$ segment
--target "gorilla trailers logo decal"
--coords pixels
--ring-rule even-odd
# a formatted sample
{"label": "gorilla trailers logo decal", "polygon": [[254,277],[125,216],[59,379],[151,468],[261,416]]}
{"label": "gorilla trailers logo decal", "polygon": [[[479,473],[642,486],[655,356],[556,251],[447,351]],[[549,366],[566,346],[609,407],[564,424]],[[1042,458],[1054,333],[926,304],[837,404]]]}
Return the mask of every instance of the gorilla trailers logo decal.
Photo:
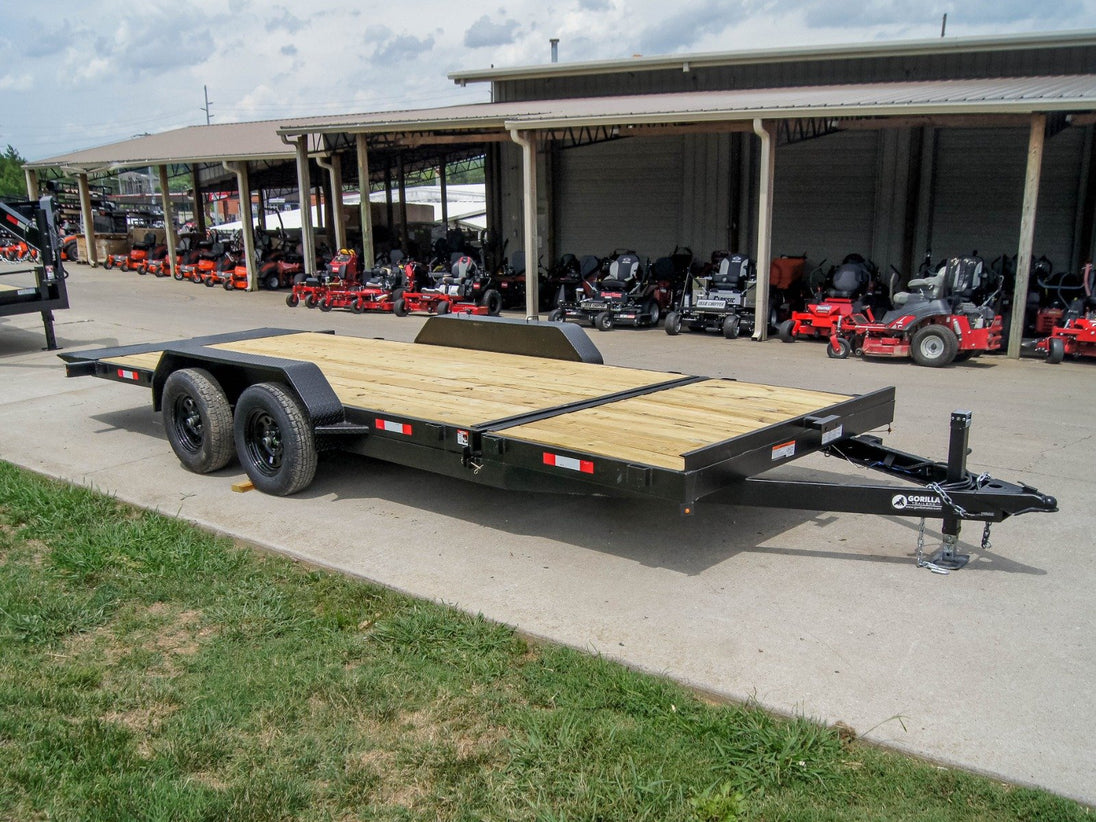
{"label": "gorilla trailers logo decal", "polygon": [[917,495],[895,494],[891,500],[891,505],[894,510],[927,510],[934,511],[941,509],[941,502],[939,498],[933,495]]}

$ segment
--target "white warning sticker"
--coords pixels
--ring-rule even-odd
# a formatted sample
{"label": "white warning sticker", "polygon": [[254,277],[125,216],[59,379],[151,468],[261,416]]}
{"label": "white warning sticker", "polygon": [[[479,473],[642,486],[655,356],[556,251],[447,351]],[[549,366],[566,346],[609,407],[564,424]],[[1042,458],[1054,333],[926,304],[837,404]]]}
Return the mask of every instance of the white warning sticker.
{"label": "white warning sticker", "polygon": [[831,442],[841,439],[843,434],[843,425],[839,425],[834,428],[822,434],[821,444],[825,445]]}

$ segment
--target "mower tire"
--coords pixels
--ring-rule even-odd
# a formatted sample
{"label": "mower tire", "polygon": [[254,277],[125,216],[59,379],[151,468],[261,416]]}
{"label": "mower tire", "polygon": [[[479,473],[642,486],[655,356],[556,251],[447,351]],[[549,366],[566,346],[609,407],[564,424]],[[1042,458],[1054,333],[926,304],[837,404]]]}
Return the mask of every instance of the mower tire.
{"label": "mower tire", "polygon": [[300,302],[299,296],[295,293],[291,293],[285,297],[285,301],[287,306],[292,308],[297,306]]}
{"label": "mower tire", "polygon": [[451,313],[451,303],[445,300],[441,300],[436,304],[435,311],[435,315],[445,315]]}
{"label": "mower tire", "polygon": [[184,273],[177,267],[173,272],[173,276],[175,280],[180,281],[184,280]]}
{"label": "mower tire", "polygon": [[1064,360],[1065,354],[1065,345],[1064,340],[1058,337],[1050,337],[1048,341],[1046,361],[1049,364],[1059,364]]}
{"label": "mower tire", "polygon": [[664,329],[667,334],[671,336],[675,336],[680,334],[682,325],[682,318],[680,313],[675,311],[671,311],[667,313],[664,322]]}
{"label": "mower tire", "polygon": [[317,304],[317,300],[315,294],[310,294],[305,297],[304,303],[307,308],[312,309],[316,308]]}
{"label": "mower tire", "polygon": [[661,315],[661,308],[655,300],[650,300],[644,310],[644,314],[648,317],[647,322],[652,326],[657,325]]}
{"label": "mower tire", "polygon": [[852,352],[852,344],[845,337],[838,337],[835,339],[830,339],[827,343],[826,351],[829,358],[834,359],[847,359]]}
{"label": "mower tire", "polygon": [[951,329],[943,325],[931,324],[918,329],[912,336],[910,346],[910,355],[917,364],[928,367],[942,367],[948,365],[954,360],[958,350],[958,341]]}
{"label": "mower tire", "polygon": [[777,326],[777,334],[780,340],[785,343],[792,343],[796,341],[796,337],[793,332],[794,326],[794,321],[789,319],[782,322]]}
{"label": "mower tire", "polygon": [[608,331],[612,329],[614,324],[613,314],[608,311],[602,311],[595,316],[593,324],[596,329],[600,331]]}
{"label": "mower tire", "polygon": [[365,309],[363,301],[360,299],[356,299],[350,304],[350,308],[353,314],[358,314],[363,313]]}
{"label": "mower tire", "polygon": [[206,286],[212,288],[215,284],[212,277],[208,277],[202,281]]}
{"label": "mower tire", "polygon": [[146,264],[142,263],[136,266],[136,270],[139,276],[145,276],[148,272],[148,268]]}
{"label": "mower tire", "polygon": [[726,339],[735,339],[739,336],[740,330],[740,319],[736,316],[731,315],[725,318],[721,327],[723,335]]}
{"label": "mower tire", "polygon": [[[103,266],[105,270],[110,270],[114,268],[114,263],[111,257],[108,255],[104,261]],[[10,257],[9,256],[9,260],[14,258]]]}
{"label": "mower tire", "polygon": [[502,307],[502,296],[497,290],[489,289],[483,293],[480,304],[487,308],[487,312],[489,316],[498,316]]}
{"label": "mower tire", "polygon": [[329,298],[325,298],[322,302],[319,303],[319,309],[323,312],[330,312],[333,307],[331,300]]}
{"label": "mower tire", "polygon": [[547,317],[547,322],[565,322],[565,315],[563,309],[555,308],[548,312]]}
{"label": "mower tire", "polygon": [[227,278],[222,282],[222,287],[227,291],[232,291],[234,287],[231,278]]}
{"label": "mower tire", "polygon": [[267,276],[263,282],[264,286],[269,290],[278,290],[280,286],[280,280],[277,274],[273,274],[268,276]]}
{"label": "mower tire", "polygon": [[406,316],[409,312],[404,298],[402,296],[393,301],[393,313],[395,316],[402,317]]}
{"label": "mower tire", "polygon": [[234,456],[232,410],[224,391],[208,371],[197,367],[173,371],[165,382],[161,404],[163,424],[172,448],[184,467],[195,473],[203,474],[223,468]]}
{"label": "mower tire", "polygon": [[284,497],[302,490],[310,484],[315,474],[318,458],[314,435],[309,419],[296,398],[285,386],[277,383],[259,383],[246,388],[237,402],[233,427],[236,450],[242,466],[255,487],[267,494]]}

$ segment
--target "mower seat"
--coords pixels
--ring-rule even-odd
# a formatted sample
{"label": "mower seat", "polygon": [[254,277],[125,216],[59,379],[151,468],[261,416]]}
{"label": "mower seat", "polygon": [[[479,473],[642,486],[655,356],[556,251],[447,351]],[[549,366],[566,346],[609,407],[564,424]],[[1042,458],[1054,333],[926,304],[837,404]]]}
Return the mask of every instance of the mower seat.
{"label": "mower seat", "polygon": [[840,264],[833,275],[831,288],[827,290],[827,296],[838,298],[854,298],[868,285],[869,275],[864,265],[854,262]]}
{"label": "mower seat", "polygon": [[911,279],[907,284],[908,291],[899,291],[894,294],[892,301],[896,307],[905,306],[911,297],[915,296],[930,300],[940,299],[943,292],[945,274],[942,270],[939,274],[929,277]]}
{"label": "mower seat", "polygon": [[712,274],[709,287],[713,290],[724,291],[730,290],[737,291],[743,287],[743,281],[748,279],[748,259],[739,255],[731,255],[720,260],[718,268]]}

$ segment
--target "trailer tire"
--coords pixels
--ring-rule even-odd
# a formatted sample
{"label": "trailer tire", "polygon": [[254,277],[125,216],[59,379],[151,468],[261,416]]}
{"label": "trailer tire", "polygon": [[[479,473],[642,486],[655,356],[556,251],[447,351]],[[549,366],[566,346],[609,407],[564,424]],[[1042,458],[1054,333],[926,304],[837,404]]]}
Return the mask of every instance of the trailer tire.
{"label": "trailer tire", "polygon": [[285,301],[287,306],[292,308],[297,306],[300,302],[299,296],[295,293],[291,293],[285,297]]}
{"label": "trailer tire", "polygon": [[793,332],[794,326],[794,321],[789,319],[782,322],[777,326],[777,333],[780,340],[786,343],[792,343],[796,341],[796,338]]}
{"label": "trailer tire", "polygon": [[664,329],[667,334],[671,336],[676,336],[680,334],[682,326],[682,318],[680,313],[676,311],[671,311],[666,314],[664,325]]}
{"label": "trailer tire", "polygon": [[917,364],[928,367],[942,367],[948,365],[954,360],[958,350],[958,341],[954,333],[945,326],[937,324],[929,324],[917,330],[912,336],[910,346],[910,355]]}
{"label": "trailer tire", "polygon": [[234,454],[232,411],[224,391],[208,371],[196,367],[172,372],[165,383],[161,405],[162,420],[171,447],[185,468],[195,473],[204,474],[222,468],[230,462]]}
{"label": "trailer tire", "polygon": [[827,341],[827,356],[832,359],[847,359],[852,352],[852,345],[849,340],[843,337],[839,337],[834,340]]}
{"label": "trailer tire", "polygon": [[276,383],[259,383],[246,388],[237,402],[233,427],[236,452],[244,469],[254,486],[265,493],[277,496],[287,496],[301,491],[312,482],[317,467],[318,455],[310,422],[295,396],[285,387]]}
{"label": "trailer tire", "polygon": [[722,330],[723,336],[727,339],[735,339],[739,336],[740,330],[740,319],[736,316],[728,316],[724,321],[722,325]]}
{"label": "trailer tire", "polygon": [[408,312],[406,303],[402,296],[393,301],[393,314],[398,317],[402,317],[407,316]]}
{"label": "trailer tire", "polygon": [[1064,360],[1065,354],[1065,347],[1064,340],[1058,337],[1051,337],[1048,341],[1047,357],[1045,361],[1049,364],[1059,364]]}

